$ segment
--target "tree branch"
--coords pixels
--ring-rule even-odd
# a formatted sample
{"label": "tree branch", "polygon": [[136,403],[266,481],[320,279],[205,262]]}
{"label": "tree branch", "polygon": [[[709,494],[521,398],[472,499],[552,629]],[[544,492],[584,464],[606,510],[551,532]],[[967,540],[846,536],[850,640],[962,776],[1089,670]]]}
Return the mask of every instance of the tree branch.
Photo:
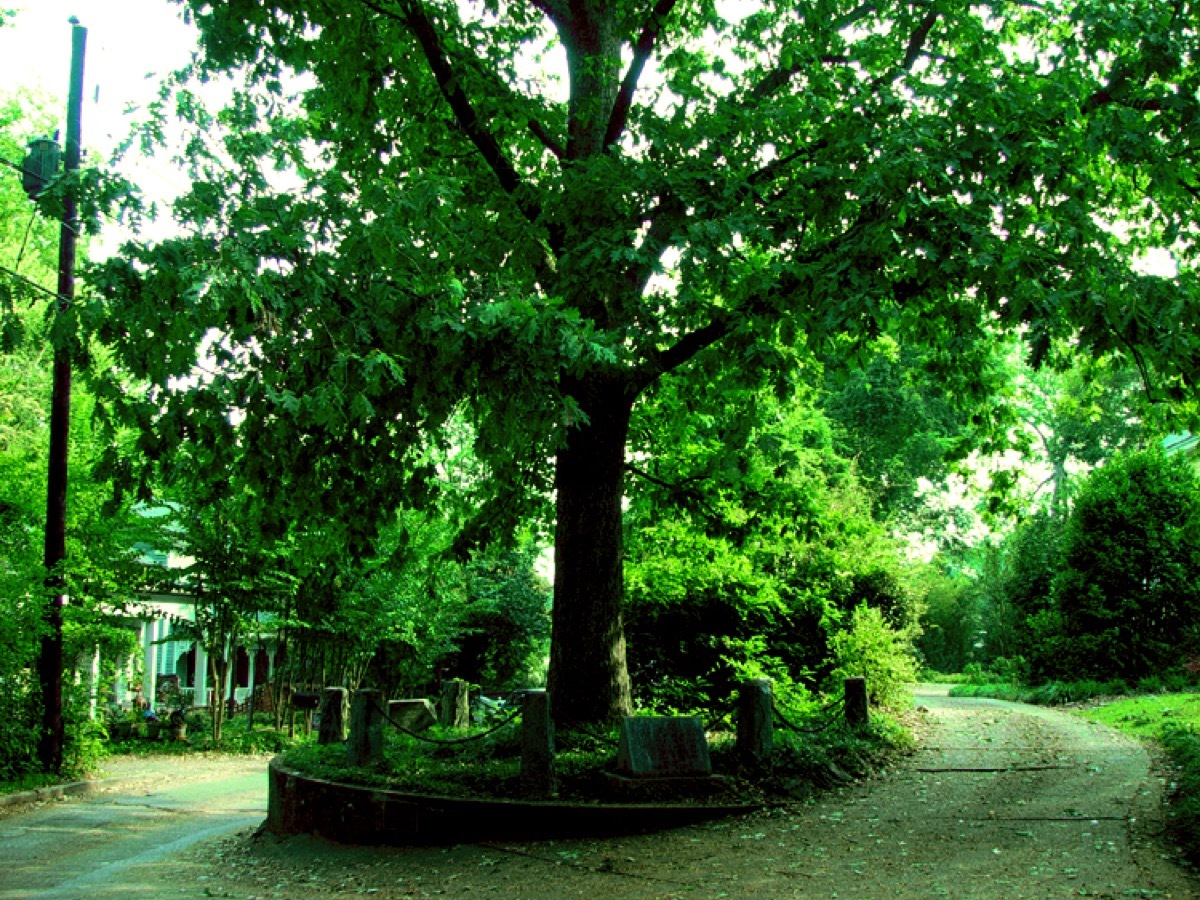
{"label": "tree branch", "polygon": [[649,482],[665,489],[674,497],[682,497],[691,499],[716,522],[722,522],[723,518],[706,500],[698,489],[686,486],[688,481],[693,482],[707,480],[702,476],[696,476],[679,483],[671,483],[652,475],[628,462],[623,467],[628,471]]}
{"label": "tree branch", "polygon": [[910,36],[904,58],[898,68],[888,76],[881,76],[873,82],[872,86],[876,88],[885,83],[894,82],[904,74],[910,71],[922,54],[925,43],[939,16],[937,10],[930,10],[921,21]]}
{"label": "tree branch", "polygon": [[16,279],[24,283],[29,287],[38,291],[49,297],[62,301],[63,297],[59,294],[44,287],[16,271],[0,265],[0,273]]}
{"label": "tree branch", "polygon": [[1084,102],[1082,108],[1085,113],[1090,113],[1102,106],[1111,105],[1117,105],[1141,111],[1162,111],[1163,105],[1161,101],[1153,98],[1140,101],[1135,101],[1115,98],[1109,89],[1100,89],[1088,97]]}
{"label": "tree branch", "polygon": [[633,58],[623,80],[610,115],[602,145],[606,148],[618,140],[626,125],[634,94],[644,67],[653,49],[666,17],[676,4],[677,0],[657,0],[642,29],[634,48]]}
{"label": "tree branch", "polygon": [[[802,63],[787,67],[780,67],[767,73],[759,83],[752,87],[749,93],[749,99],[757,101],[765,99],[785,85],[796,75],[804,70]],[[832,30],[836,32],[855,23],[876,11],[874,2],[865,2],[832,24]],[[824,54],[818,58],[821,63],[828,65],[844,65],[850,63],[850,58],[841,54]]]}
{"label": "tree branch", "polygon": [[1125,347],[1133,358],[1144,388],[1147,401],[1153,404],[1162,403],[1166,401],[1156,396],[1154,384],[1147,367],[1137,347],[1114,328],[1109,329]]}
{"label": "tree branch", "polygon": [[563,0],[529,0],[531,5],[546,15],[555,25],[559,25],[565,22],[568,17],[568,11]]}
{"label": "tree branch", "polygon": [[632,376],[632,382],[636,392],[640,392],[662,375],[670,372],[679,367],[732,332],[734,325],[734,318],[729,312],[723,311],[707,324],[685,335],[670,347],[653,355],[645,366]]}
{"label": "tree branch", "polygon": [[560,161],[565,159],[566,153],[565,148],[537,120],[530,118],[527,123],[529,131]]}
{"label": "tree branch", "polygon": [[866,2],[848,13],[833,24],[833,31],[839,31],[851,25],[864,18],[868,15],[876,11],[875,2]]}
{"label": "tree branch", "polygon": [[[460,126],[496,176],[503,190],[510,195],[516,195],[522,184],[521,178],[497,141],[480,121],[474,107],[462,87],[442,47],[438,34],[419,0],[402,0],[403,20],[416,38],[439,87]],[[540,215],[540,206],[533,199],[516,196],[517,205],[528,220],[535,221]],[[397,17],[370,0],[359,0],[365,5],[386,15]]]}
{"label": "tree branch", "polygon": [[626,270],[626,277],[631,290],[640,296],[653,273],[656,264],[664,249],[669,245],[671,237],[688,219],[685,205],[672,192],[667,192],[653,210],[647,214],[650,224],[639,250],[645,253],[648,257],[644,262],[633,264]]}
{"label": "tree branch", "polygon": [[828,141],[823,138],[811,144],[804,146],[782,157],[778,157],[750,175],[747,179],[747,183],[753,187],[773,180],[780,175],[783,169],[798,159],[828,146]]}

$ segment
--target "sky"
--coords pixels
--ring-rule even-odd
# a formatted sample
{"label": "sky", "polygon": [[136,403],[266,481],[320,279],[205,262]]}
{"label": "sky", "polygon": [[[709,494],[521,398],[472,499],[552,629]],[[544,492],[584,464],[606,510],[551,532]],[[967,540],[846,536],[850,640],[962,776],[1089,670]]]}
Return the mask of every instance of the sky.
{"label": "sky", "polygon": [[[162,78],[189,62],[195,44],[194,29],[182,23],[180,6],[166,0],[0,0],[0,8],[16,9],[17,16],[0,29],[0,93],[8,93],[19,87],[36,88],[48,101],[60,120],[64,120],[70,69],[73,15],[88,30],[84,70],[83,144],[89,153],[99,153],[105,160],[128,135],[140,109],[155,98]],[[159,181],[158,192],[175,193],[183,179],[165,163],[138,161],[138,182]],[[154,185],[143,184],[153,194]]]}

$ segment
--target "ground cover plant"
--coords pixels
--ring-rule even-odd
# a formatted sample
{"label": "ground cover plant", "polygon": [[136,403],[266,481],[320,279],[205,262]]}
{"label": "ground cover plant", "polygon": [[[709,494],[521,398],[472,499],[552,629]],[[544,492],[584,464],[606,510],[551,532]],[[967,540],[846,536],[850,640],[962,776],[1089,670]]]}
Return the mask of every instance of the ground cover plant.
{"label": "ground cover plant", "polygon": [[[376,764],[364,767],[348,765],[344,745],[302,742],[283,752],[282,763],[314,777],[396,791],[438,795],[514,799],[523,797],[519,779],[520,751],[519,724],[515,723],[476,741],[462,742],[463,732],[434,728],[424,736],[448,743],[432,744],[387,728],[383,756]],[[799,733],[777,728],[775,752],[769,766],[748,769],[740,765],[735,750],[735,735],[727,723],[708,733],[714,773],[725,777],[725,788],[700,796],[672,794],[654,799],[701,803],[760,803],[774,799],[795,798],[866,775],[913,748],[911,736],[893,717],[877,712],[867,728],[852,729],[816,718],[800,723],[813,729]],[[613,797],[605,781],[605,772],[615,771],[617,728],[559,732],[556,736],[556,768],[560,801],[597,802]]]}
{"label": "ground cover plant", "polygon": [[260,715],[258,723],[252,729],[242,714],[224,721],[219,739],[215,739],[210,719],[205,711],[193,711],[186,716],[187,729],[184,741],[170,738],[166,722],[162,726],[160,739],[147,738],[145,727],[141,726],[127,737],[118,737],[115,732],[110,734],[106,743],[106,752],[139,755],[185,755],[189,753],[217,751],[236,754],[278,753],[293,745],[315,737],[315,730],[310,734],[305,732],[302,723],[295,729],[277,728],[269,724],[267,715]]}

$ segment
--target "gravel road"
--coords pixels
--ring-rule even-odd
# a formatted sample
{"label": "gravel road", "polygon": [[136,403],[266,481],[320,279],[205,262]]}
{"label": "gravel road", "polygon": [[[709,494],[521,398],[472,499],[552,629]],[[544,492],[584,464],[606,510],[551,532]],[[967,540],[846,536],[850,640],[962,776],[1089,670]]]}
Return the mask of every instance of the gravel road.
{"label": "gravel road", "polygon": [[[254,837],[252,828],[178,850],[151,885],[144,883],[145,869],[127,866],[125,884],[66,896],[315,897],[364,892],[384,896],[492,896],[514,898],[826,897],[831,898],[916,897],[1200,897],[1200,886],[1161,843],[1161,782],[1144,747],[1116,733],[1063,712],[983,700],[950,698],[937,688],[919,688],[921,750],[891,771],[793,807],[669,832],[618,839],[474,844],[440,848],[358,848],[307,838]],[[14,824],[0,820],[0,836]],[[0,897],[46,895],[2,893]]]}

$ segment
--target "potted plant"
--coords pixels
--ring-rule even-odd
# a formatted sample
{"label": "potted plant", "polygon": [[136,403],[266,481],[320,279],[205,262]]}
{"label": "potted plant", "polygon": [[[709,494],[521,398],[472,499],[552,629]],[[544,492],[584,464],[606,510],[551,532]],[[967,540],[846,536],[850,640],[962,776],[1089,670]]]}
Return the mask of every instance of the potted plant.
{"label": "potted plant", "polygon": [[128,740],[134,735],[134,731],[139,720],[137,711],[115,707],[109,710],[106,722],[106,729],[110,739],[118,741]]}
{"label": "potted plant", "polygon": [[144,714],[146,730],[146,739],[154,741],[160,740],[163,723],[152,709],[147,709]]}
{"label": "potted plant", "polygon": [[174,741],[187,742],[187,728],[188,724],[186,715],[183,708],[178,708],[171,712],[168,718],[168,723],[170,738]]}

